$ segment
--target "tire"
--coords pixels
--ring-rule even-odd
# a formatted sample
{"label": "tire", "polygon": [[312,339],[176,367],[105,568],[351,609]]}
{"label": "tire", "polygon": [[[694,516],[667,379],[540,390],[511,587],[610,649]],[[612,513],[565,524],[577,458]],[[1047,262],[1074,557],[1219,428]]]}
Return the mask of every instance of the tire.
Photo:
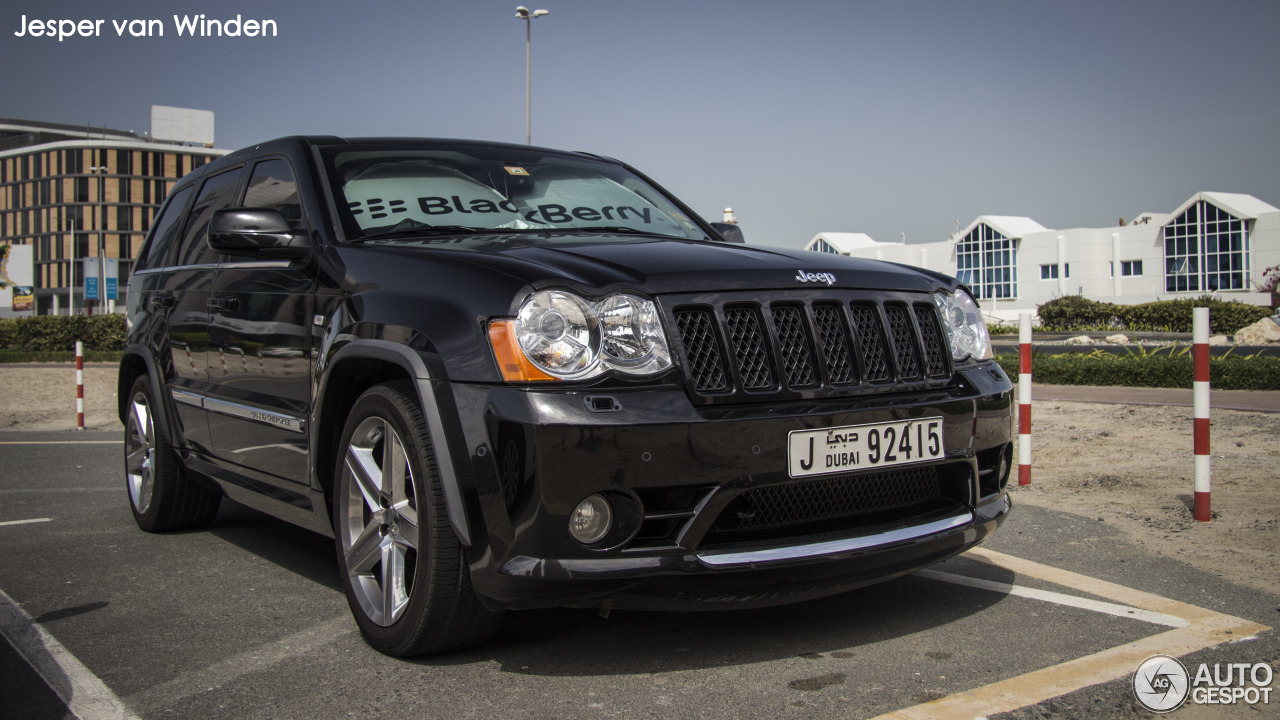
{"label": "tire", "polygon": [[153,410],[155,403],[148,376],[142,375],[136,379],[131,389],[124,438],[125,479],[132,513],[137,524],[143,531],[156,532],[193,529],[207,525],[217,513],[222,496],[192,482],[184,476],[182,465],[163,429],[156,425]]}
{"label": "tire", "polygon": [[496,633],[504,613],[486,610],[473,590],[463,549],[450,524],[430,437],[412,386],[406,381],[373,386],[358,398],[345,423],[335,469],[334,524],[337,556],[343,587],[353,614],[368,644],[384,654],[401,657],[440,652],[480,643]]}

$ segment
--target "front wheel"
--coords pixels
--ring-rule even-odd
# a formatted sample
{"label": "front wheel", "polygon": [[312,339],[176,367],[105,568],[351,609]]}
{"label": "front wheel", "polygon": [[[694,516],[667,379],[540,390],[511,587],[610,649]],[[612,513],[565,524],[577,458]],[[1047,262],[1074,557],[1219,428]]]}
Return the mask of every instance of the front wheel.
{"label": "front wheel", "polygon": [[495,633],[502,614],[485,610],[472,588],[463,550],[449,522],[428,430],[410,383],[396,382],[372,387],[357,399],[344,427],[335,474],[334,523],[338,560],[347,600],[365,638],[372,647],[391,656],[408,656],[442,651],[482,642]]}
{"label": "front wheel", "polygon": [[144,375],[136,379],[131,389],[125,431],[125,474],[131,509],[137,525],[148,533],[197,528],[208,524],[216,514],[220,503],[221,495],[193,483],[183,475],[181,464],[169,440],[155,421],[155,403],[148,376]]}

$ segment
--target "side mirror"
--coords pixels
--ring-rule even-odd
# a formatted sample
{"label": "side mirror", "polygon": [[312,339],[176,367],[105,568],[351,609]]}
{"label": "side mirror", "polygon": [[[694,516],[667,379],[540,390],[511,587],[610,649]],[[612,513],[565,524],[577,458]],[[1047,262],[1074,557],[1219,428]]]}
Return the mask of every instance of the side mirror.
{"label": "side mirror", "polygon": [[721,239],[726,242],[733,243],[745,244],[745,238],[740,228],[735,224],[719,222],[711,222],[711,227],[719,233]]}
{"label": "side mirror", "polygon": [[296,259],[306,255],[310,247],[310,241],[306,233],[293,231],[281,213],[275,210],[254,208],[231,208],[215,212],[211,221],[208,242],[209,246],[217,252],[235,256],[281,259]]}

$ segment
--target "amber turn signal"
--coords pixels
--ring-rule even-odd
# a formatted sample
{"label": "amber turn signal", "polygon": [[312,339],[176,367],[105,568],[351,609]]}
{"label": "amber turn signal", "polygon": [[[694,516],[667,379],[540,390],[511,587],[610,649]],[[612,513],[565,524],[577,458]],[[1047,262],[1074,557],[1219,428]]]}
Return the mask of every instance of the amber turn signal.
{"label": "amber turn signal", "polygon": [[488,329],[490,342],[504,380],[508,382],[555,381],[559,379],[546,373],[535,366],[529,361],[520,348],[514,328],[514,321],[509,319],[491,321]]}

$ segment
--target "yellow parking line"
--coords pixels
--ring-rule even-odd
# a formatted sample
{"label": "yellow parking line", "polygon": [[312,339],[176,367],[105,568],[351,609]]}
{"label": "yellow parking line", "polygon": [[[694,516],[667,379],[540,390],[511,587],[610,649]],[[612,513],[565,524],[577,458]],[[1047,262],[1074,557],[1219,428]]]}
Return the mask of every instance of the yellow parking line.
{"label": "yellow parking line", "polygon": [[1245,638],[1267,630],[1267,626],[1094,578],[982,548],[976,548],[968,552],[968,557],[1027,576],[1064,586],[1145,610],[1170,615],[1187,621],[1189,625],[1080,658],[933,701],[884,714],[873,720],[968,720],[980,716],[1015,710],[1081,689],[1131,675],[1142,661],[1154,654],[1182,656],[1202,649]]}

